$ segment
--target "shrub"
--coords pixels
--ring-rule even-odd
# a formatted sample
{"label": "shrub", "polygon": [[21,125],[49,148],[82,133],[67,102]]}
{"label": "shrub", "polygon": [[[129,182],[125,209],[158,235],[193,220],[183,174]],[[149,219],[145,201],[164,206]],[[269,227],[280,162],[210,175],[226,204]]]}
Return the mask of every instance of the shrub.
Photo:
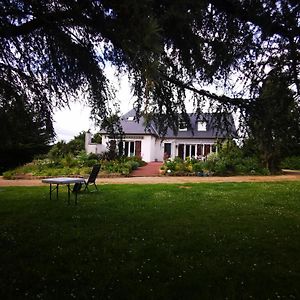
{"label": "shrub", "polygon": [[292,156],[284,159],[281,163],[281,168],[288,169],[300,170],[300,156]]}
{"label": "shrub", "polygon": [[15,174],[14,170],[9,170],[3,173],[3,178],[6,179],[12,179]]}
{"label": "shrub", "polygon": [[174,172],[176,169],[176,165],[177,165],[176,161],[167,160],[165,163],[166,169]]}
{"label": "shrub", "polygon": [[185,175],[194,174],[200,176],[217,175],[221,176],[254,174],[268,175],[269,173],[260,163],[258,158],[254,156],[250,157],[245,157],[243,152],[233,141],[226,141],[220,149],[218,153],[212,153],[207,157],[206,161],[200,161],[194,158],[195,157],[188,158],[184,161],[180,158],[170,159],[166,160],[162,168],[166,174],[173,175]]}
{"label": "shrub", "polygon": [[145,161],[143,161],[141,157],[137,156],[132,156],[134,157],[126,157],[125,160],[137,162],[135,163],[138,163],[138,166],[143,166],[147,164]]}
{"label": "shrub", "polygon": [[219,159],[219,156],[215,153],[211,153],[207,158],[204,164],[204,169],[206,169],[210,171],[211,172],[215,172],[215,170],[216,164]]}
{"label": "shrub", "polygon": [[136,161],[129,161],[124,164],[127,165],[128,165],[129,169],[134,170],[135,170],[139,167],[139,163]]}
{"label": "shrub", "polygon": [[219,176],[228,175],[230,173],[231,173],[232,166],[224,159],[219,159],[217,162],[215,159],[213,169],[211,169],[207,168],[212,172],[214,172],[215,175],[221,175]]}
{"label": "shrub", "polygon": [[66,154],[64,158],[61,159],[61,163],[64,167],[68,167],[69,168],[77,166],[78,162],[74,157],[74,156],[68,153],[69,154]]}
{"label": "shrub", "polygon": [[200,161],[198,162],[197,162],[193,164],[193,168],[192,171],[195,172],[202,172],[204,168],[204,162]]}

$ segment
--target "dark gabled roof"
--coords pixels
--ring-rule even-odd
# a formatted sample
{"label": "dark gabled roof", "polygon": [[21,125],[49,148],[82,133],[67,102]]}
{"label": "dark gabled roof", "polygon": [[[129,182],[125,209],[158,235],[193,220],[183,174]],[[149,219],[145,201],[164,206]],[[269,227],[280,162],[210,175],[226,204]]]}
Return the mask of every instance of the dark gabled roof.
{"label": "dark gabled roof", "polygon": [[[127,134],[141,134],[158,135],[158,134],[155,130],[151,123],[150,128],[146,128],[144,124],[145,124],[145,121],[143,117],[140,117],[138,122],[137,123],[136,114],[136,110],[132,109],[121,117],[121,125],[124,133]],[[130,117],[134,118],[132,119],[134,120],[129,120]]]}
{"label": "dark gabled roof", "polygon": [[[188,128],[187,131],[178,131],[177,136],[170,127],[165,134],[164,139],[173,138],[221,138],[232,137],[236,136],[236,130],[233,118],[231,114],[224,115],[218,114],[204,113],[199,116],[195,114],[188,114],[190,120],[191,128]],[[150,124],[149,128],[145,128],[145,121],[143,117],[140,117],[138,122],[136,119],[136,112],[134,108],[121,117],[121,124],[124,134],[145,134],[159,136],[159,134],[153,122]],[[207,126],[207,131],[197,131],[197,123],[198,121],[202,122],[206,122]],[[224,127],[221,129],[220,127]]]}

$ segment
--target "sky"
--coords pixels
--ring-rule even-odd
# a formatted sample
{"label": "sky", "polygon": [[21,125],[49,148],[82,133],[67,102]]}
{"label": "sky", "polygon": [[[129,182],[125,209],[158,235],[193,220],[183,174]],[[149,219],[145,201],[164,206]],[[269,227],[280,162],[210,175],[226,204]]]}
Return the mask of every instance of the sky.
{"label": "sky", "polygon": [[[66,108],[54,111],[54,128],[56,135],[56,141],[60,141],[63,140],[67,142],[71,140],[75,136],[79,134],[80,132],[89,130],[93,133],[97,132],[97,128],[95,128],[93,122],[90,118],[90,108],[82,103],[80,103],[80,98],[79,101],[74,103],[70,103],[70,108]],[[120,103],[120,107],[121,113],[125,113],[133,108],[134,100],[130,88],[127,77],[123,76],[118,80],[116,76],[114,76],[112,69],[108,69],[106,72],[108,76],[117,89],[116,100]]]}
{"label": "sky", "polygon": [[87,107],[79,103],[75,103],[71,105],[71,109],[67,108],[62,109],[54,112],[54,128],[56,135],[56,140],[59,141],[63,140],[67,142],[71,140],[75,135],[82,131],[86,131],[93,128],[92,122],[90,120],[90,109]]}

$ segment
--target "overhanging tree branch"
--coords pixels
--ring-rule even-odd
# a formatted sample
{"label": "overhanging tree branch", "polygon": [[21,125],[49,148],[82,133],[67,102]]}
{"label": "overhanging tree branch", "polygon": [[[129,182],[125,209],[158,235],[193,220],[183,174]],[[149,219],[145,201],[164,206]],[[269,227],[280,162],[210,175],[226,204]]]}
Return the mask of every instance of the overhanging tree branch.
{"label": "overhanging tree branch", "polygon": [[171,83],[179,87],[181,87],[192,92],[205,97],[209,99],[215,100],[222,104],[229,104],[235,106],[239,108],[245,108],[249,105],[250,99],[242,98],[232,98],[224,95],[220,96],[216,94],[203,89],[199,89],[192,86],[177,79],[178,78],[168,76],[162,73],[160,73],[164,80],[166,80]]}

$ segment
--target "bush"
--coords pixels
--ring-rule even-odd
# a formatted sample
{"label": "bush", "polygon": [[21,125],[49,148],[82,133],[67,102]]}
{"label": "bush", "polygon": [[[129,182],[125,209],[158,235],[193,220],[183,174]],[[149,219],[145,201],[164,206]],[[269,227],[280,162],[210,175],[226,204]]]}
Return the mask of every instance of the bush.
{"label": "bush", "polygon": [[68,153],[69,154],[67,154],[61,159],[61,163],[63,166],[64,167],[71,168],[77,166],[78,162],[73,155],[72,155]]}
{"label": "bush", "polygon": [[169,169],[172,173],[173,170],[173,173],[176,169],[176,167],[177,163],[174,161],[168,160],[165,162],[165,166],[168,173],[168,171]]}
{"label": "bush", "polygon": [[125,160],[129,161],[133,161],[139,164],[137,165],[139,166],[143,166],[147,164],[145,161],[143,161],[141,157],[137,156],[132,156],[134,157],[125,157]]}
{"label": "bush", "polygon": [[219,150],[219,153],[212,153],[207,157],[206,161],[200,161],[194,158],[187,158],[184,162],[181,158],[167,159],[161,169],[164,170],[167,175],[188,175],[192,174],[200,176],[215,175],[223,176],[234,175],[248,175],[246,174],[268,175],[269,173],[260,163],[257,157],[254,156],[250,157],[245,157],[243,152],[233,141],[226,141]]}
{"label": "bush", "polygon": [[5,179],[9,179],[7,180],[13,179],[13,177],[15,174],[13,170],[9,170],[5,172],[3,172],[3,178]]}
{"label": "bush", "polygon": [[285,169],[289,169],[300,170],[300,156],[292,156],[284,159],[281,164],[281,168]]}
{"label": "bush", "polygon": [[204,166],[204,162],[200,161],[195,163],[194,163],[192,167],[193,167],[192,171],[196,173],[197,172],[203,172]]}

